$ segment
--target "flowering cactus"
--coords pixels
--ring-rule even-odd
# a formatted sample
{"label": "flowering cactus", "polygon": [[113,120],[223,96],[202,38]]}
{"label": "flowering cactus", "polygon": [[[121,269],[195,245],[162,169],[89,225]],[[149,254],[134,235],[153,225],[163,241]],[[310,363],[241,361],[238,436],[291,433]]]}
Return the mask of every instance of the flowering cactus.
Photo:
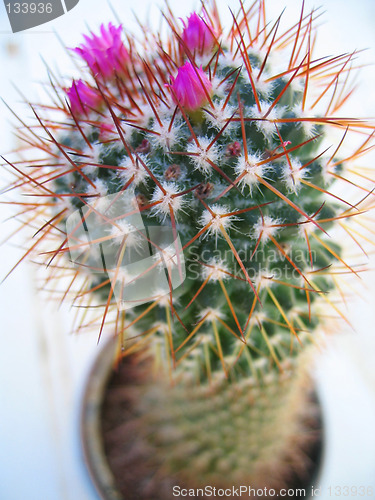
{"label": "flowering cactus", "polygon": [[[227,33],[214,4],[180,22],[167,14],[170,38],[162,42],[158,35],[146,37],[143,48],[121,41],[121,27],[105,26],[74,51],[82,59],[82,82],[53,84],[57,97],[56,118],[36,116],[37,123],[24,132],[26,142],[46,155],[40,164],[13,165],[16,176],[15,186],[37,196],[21,205],[31,227],[42,221],[27,255],[38,253],[48,263],[49,279],[68,277],[64,300],[72,293],[75,304],[84,307],[79,329],[98,324],[100,334],[106,326],[118,335],[122,355],[136,369],[124,418],[129,422],[129,470],[137,470],[136,494],[170,498],[164,484],[231,486],[238,483],[280,488],[292,474],[308,467],[303,451],[313,436],[307,422],[313,418],[308,371],[311,344],[316,343],[328,317],[344,317],[335,290],[344,294],[348,276],[357,277],[362,269],[356,260],[348,261],[342,248],[345,240],[355,241],[361,253],[369,237],[361,219],[373,205],[372,176],[356,164],[371,147],[371,126],[360,120],[341,117],[340,110],[351,94],[349,69],[354,54],[323,58],[313,56],[315,14],[302,11],[298,22],[281,34],[278,19],[273,25],[266,20],[264,0],[256,1],[247,9],[241,1]],[[156,248],[147,271],[155,270],[158,279],[148,282],[148,302],[134,300],[136,278],[122,262],[133,263],[145,251],[144,245]],[[166,227],[173,243],[163,247],[158,238]],[[350,135],[359,144],[350,152],[344,151]],[[127,210],[117,208],[127,194],[132,200]],[[141,215],[143,226],[127,218],[129,212]],[[82,242],[77,230],[90,233],[89,242]],[[168,284],[167,291],[159,286],[164,272]],[[124,299],[135,302],[132,307],[122,307]],[[103,248],[111,255],[106,263]],[[69,254],[76,267],[66,261]]]}

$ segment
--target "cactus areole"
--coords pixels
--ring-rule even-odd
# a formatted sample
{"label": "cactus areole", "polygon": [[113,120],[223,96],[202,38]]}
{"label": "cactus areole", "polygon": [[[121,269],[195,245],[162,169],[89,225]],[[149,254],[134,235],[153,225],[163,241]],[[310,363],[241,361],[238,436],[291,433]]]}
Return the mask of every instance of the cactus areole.
{"label": "cactus areole", "polygon": [[[43,160],[13,164],[17,187],[33,195],[20,207],[32,228],[39,227],[28,252],[48,264],[49,279],[64,280],[64,300],[72,295],[79,312],[79,330],[96,324],[98,333],[111,328],[119,338],[119,352],[136,371],[123,421],[131,427],[132,450],[128,457],[142,458],[136,488],[141,498],[157,498],[157,494],[145,494],[165,481],[193,487],[247,485],[280,487],[292,471],[305,469],[304,446],[311,437],[303,424],[312,412],[307,399],[309,347],[318,341],[327,317],[341,318],[340,279],[358,278],[358,263],[347,258],[342,249],[344,240],[355,240],[360,254],[366,226],[357,223],[373,203],[372,180],[356,163],[370,146],[371,132],[369,125],[341,114],[341,108],[352,93],[350,67],[353,54],[319,57],[314,54],[316,12],[301,11],[295,23],[281,30],[282,19],[266,20],[264,0],[245,5],[241,2],[222,21],[213,1],[179,21],[168,8],[165,15],[168,36],[144,29],[145,39],[141,44],[129,37],[125,27],[104,24],[70,52],[83,70],[79,80],[61,82],[51,77],[54,107],[50,114],[32,105],[36,121],[21,132],[27,144],[43,156]],[[359,145],[346,152],[351,134]]]}

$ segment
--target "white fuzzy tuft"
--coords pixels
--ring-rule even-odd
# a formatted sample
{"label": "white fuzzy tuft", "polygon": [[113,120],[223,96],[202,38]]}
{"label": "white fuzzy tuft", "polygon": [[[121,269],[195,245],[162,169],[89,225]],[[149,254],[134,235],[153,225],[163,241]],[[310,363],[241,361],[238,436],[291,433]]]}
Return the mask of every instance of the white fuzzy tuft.
{"label": "white fuzzy tuft", "polygon": [[[249,116],[256,119],[255,124],[259,131],[262,132],[267,139],[271,139],[273,136],[277,135],[277,130],[275,124],[277,120],[281,118],[284,112],[285,107],[277,106],[274,107],[264,120],[262,118],[265,116],[271,105],[272,104],[261,100],[260,104],[261,110],[260,112],[256,104],[252,106],[249,110]],[[278,126],[279,128],[283,125],[279,124]]]}
{"label": "white fuzzy tuft", "polygon": [[[211,213],[208,209],[204,210],[199,220],[199,224],[204,227],[209,225],[206,234],[210,234],[221,235],[221,229],[229,229],[237,218],[236,216],[230,215],[223,217],[221,217],[229,212],[229,208],[225,206],[215,204],[210,207]],[[211,211],[213,214],[212,216]]]}
{"label": "white fuzzy tuft", "polygon": [[178,142],[180,138],[179,135],[181,124],[177,123],[174,121],[171,128],[170,125],[171,119],[163,119],[160,124],[156,120],[152,128],[152,129],[155,134],[150,134],[149,138],[151,143],[156,147],[161,147],[164,151],[168,151],[172,149],[174,145]]}
{"label": "white fuzzy tuft", "polygon": [[148,172],[143,166],[142,162],[147,164],[147,156],[139,154],[139,159],[135,157],[131,158],[127,156],[120,162],[119,167],[122,167],[117,172],[118,177],[124,181],[124,183],[128,182],[129,180],[133,178],[132,184],[136,186],[144,182],[149,176]]}
{"label": "white fuzzy tuft", "polygon": [[[274,87],[274,81],[266,81],[270,78],[266,71],[263,71],[259,78],[260,68],[253,68],[252,79],[259,98],[260,96],[264,99],[268,99],[271,95]],[[247,71],[245,73],[246,79],[251,86],[251,81]]]}
{"label": "white fuzzy tuft", "polygon": [[202,310],[199,315],[199,320],[202,321],[204,317],[205,322],[206,321],[212,321],[218,318],[222,319],[225,317],[221,310],[209,307]]}
{"label": "white fuzzy tuft", "polygon": [[240,156],[235,167],[235,172],[237,176],[243,176],[240,181],[241,186],[245,186],[246,185],[250,187],[250,192],[252,192],[253,187],[259,183],[259,178],[263,178],[267,169],[270,167],[265,164],[261,165],[257,164],[262,161],[260,153],[249,155],[247,161],[244,155]]}
{"label": "white fuzzy tuft", "polygon": [[225,87],[225,83],[222,83],[222,79],[214,75],[211,81],[212,87],[212,94],[218,96],[216,97],[222,98],[226,97]]}
{"label": "white fuzzy tuft", "polygon": [[209,162],[217,163],[219,156],[219,151],[217,145],[215,144],[208,150],[207,150],[212,140],[206,137],[198,137],[199,147],[194,141],[187,146],[187,152],[193,154],[190,159],[196,169],[206,174],[208,174],[213,168]]}
{"label": "white fuzzy tuft", "polygon": [[138,232],[136,227],[124,219],[116,221],[116,225],[113,225],[109,231],[113,239],[113,243],[121,244],[124,240],[127,247],[132,248],[139,248],[144,241],[144,237]]}
{"label": "white fuzzy tuft", "polygon": [[[328,186],[332,181],[336,172],[335,171],[336,166],[331,163],[328,163],[329,159],[321,159],[322,175],[323,181],[326,186]],[[344,169],[346,165],[344,163]]]}
{"label": "white fuzzy tuft", "polygon": [[94,181],[95,187],[93,187],[90,183],[88,186],[86,192],[89,195],[95,195],[98,197],[105,197],[108,193],[108,189],[107,185],[103,180],[99,179],[95,179]]}
{"label": "white fuzzy tuft", "polygon": [[[272,281],[273,276],[271,272],[266,269],[261,269],[263,270],[260,270],[255,279],[255,286],[256,290],[261,290],[262,288],[271,286],[271,285],[275,283]],[[259,312],[258,314],[263,314]]]}
{"label": "white fuzzy tuft", "polygon": [[160,202],[153,206],[152,209],[153,213],[161,216],[163,221],[170,213],[171,209],[176,217],[179,210],[183,208],[184,202],[183,196],[176,196],[180,191],[177,184],[172,182],[170,183],[162,183],[162,190],[160,187],[156,187],[152,196],[151,203]]}
{"label": "white fuzzy tuft", "polygon": [[[300,76],[295,76],[297,77],[293,78],[291,82],[289,87],[293,92],[302,93],[304,91],[306,83],[304,78]],[[285,79],[285,84],[289,81]]]}
{"label": "white fuzzy tuft", "polygon": [[[312,138],[316,133],[316,129],[315,125],[317,125],[312,121],[307,121],[303,120],[303,121],[298,122],[298,124],[303,130],[307,137],[308,138]],[[303,110],[302,109],[300,104],[296,104],[292,109],[292,112],[296,115],[297,119],[300,118],[314,118],[311,114],[307,113]]]}
{"label": "white fuzzy tuft", "polygon": [[317,228],[317,226],[311,221],[309,221],[304,218],[300,221],[304,223],[301,223],[298,227],[298,232],[299,236],[305,239],[306,239],[306,234],[309,235],[313,233]]}
{"label": "white fuzzy tuft", "polygon": [[[258,312],[254,312],[251,317],[249,323],[251,325],[255,324],[256,325],[261,324],[268,320],[269,319],[267,315],[267,314],[262,311],[256,311]],[[263,285],[264,284],[260,285],[263,286]]]}
{"label": "white fuzzy tuft", "polygon": [[[261,47],[254,45],[252,45],[248,50],[248,55],[257,58],[258,60],[263,62],[264,60],[267,56],[267,50],[268,52],[267,46],[264,45]],[[272,57],[272,50],[268,56],[268,62],[270,62],[270,57]],[[262,63],[257,63],[260,64]]]}
{"label": "white fuzzy tuft", "polygon": [[280,227],[275,227],[275,225],[279,225],[281,223],[280,220],[271,218],[271,217],[266,215],[262,218],[259,218],[257,223],[254,225],[253,236],[257,241],[260,237],[262,243],[266,242],[270,236],[274,236]]}
{"label": "white fuzzy tuft", "polygon": [[234,55],[230,52],[225,51],[223,55],[222,52],[219,57],[219,62],[220,66],[225,67],[227,67],[235,69],[240,67],[243,66],[243,60],[241,56],[237,50],[236,55]]}
{"label": "white fuzzy tuft", "polygon": [[86,147],[83,152],[83,154],[79,156],[76,160],[82,171],[85,175],[93,177],[97,175],[99,169],[100,168],[96,165],[100,163],[100,154],[102,149],[102,145],[98,143],[94,143],[91,148]]}
{"label": "white fuzzy tuft", "polygon": [[228,268],[225,264],[223,260],[220,260],[213,258],[207,262],[207,265],[204,265],[202,269],[202,277],[205,281],[208,277],[210,282],[211,281],[215,282],[221,279],[222,280],[227,279],[229,276],[228,272],[230,272]]}
{"label": "white fuzzy tuft", "polygon": [[113,280],[117,272],[117,282],[119,282],[121,286],[122,287],[136,281],[136,280],[138,276],[130,273],[126,267],[127,266],[123,266],[123,267],[112,269],[107,271],[111,278]]}
{"label": "white fuzzy tuft", "polygon": [[292,192],[297,193],[301,185],[301,181],[305,178],[308,173],[307,168],[303,168],[301,162],[291,157],[288,162],[284,164],[283,169],[283,179],[289,191]]}
{"label": "white fuzzy tuft", "polygon": [[159,269],[163,268],[163,269],[167,266],[178,266],[180,261],[183,257],[182,251],[180,251],[180,248],[177,248],[172,244],[167,247],[156,250],[158,251],[153,256],[153,260],[156,262]]}
{"label": "white fuzzy tuft", "polygon": [[[150,293],[150,297],[153,297],[155,301],[156,300],[157,300],[159,305],[163,307],[170,307],[171,303],[172,298],[172,304],[178,303],[178,298],[174,295],[173,294],[171,298],[171,294],[164,289],[162,288],[156,288]],[[166,324],[167,330],[165,331],[169,332],[169,328]]]}
{"label": "white fuzzy tuft", "polygon": [[[218,130],[224,129],[223,128],[231,118],[236,108],[232,106],[228,105],[223,109],[224,101],[216,103],[214,109],[209,108],[209,113],[206,114],[207,120],[212,126]],[[233,129],[236,125],[236,122],[231,121],[224,130],[223,135],[228,135]]]}
{"label": "white fuzzy tuft", "polygon": [[143,104],[138,104],[138,105],[140,109],[140,113],[137,117],[137,125],[138,125],[144,128],[148,128],[151,119],[154,118],[154,113],[152,108],[147,101]]}

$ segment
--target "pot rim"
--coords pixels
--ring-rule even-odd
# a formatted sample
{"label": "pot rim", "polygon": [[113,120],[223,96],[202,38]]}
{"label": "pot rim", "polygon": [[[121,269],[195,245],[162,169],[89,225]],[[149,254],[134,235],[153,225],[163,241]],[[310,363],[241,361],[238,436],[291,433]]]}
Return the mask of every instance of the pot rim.
{"label": "pot rim", "polygon": [[114,477],[105,456],[103,441],[101,437],[100,422],[101,408],[104,392],[111,374],[116,352],[117,343],[115,338],[111,337],[104,345],[96,357],[87,375],[83,393],[80,411],[80,438],[84,461],[86,468],[93,483],[98,493],[103,500],[123,500],[122,495],[118,491],[116,486]]}

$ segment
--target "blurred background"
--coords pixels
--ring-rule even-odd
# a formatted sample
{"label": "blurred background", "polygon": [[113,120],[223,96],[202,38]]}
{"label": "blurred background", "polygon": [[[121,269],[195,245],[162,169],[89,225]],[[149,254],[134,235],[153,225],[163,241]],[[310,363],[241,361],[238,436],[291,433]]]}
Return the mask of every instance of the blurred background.
{"label": "blurred background", "polygon": [[[76,336],[70,335],[71,313],[68,304],[58,308],[53,304],[46,304],[35,292],[35,278],[33,268],[23,262],[0,287],[0,500],[98,500],[85,470],[79,442],[79,409],[83,386],[90,366],[99,349],[95,332]],[[328,486],[375,486],[375,336],[373,331],[375,323],[375,276],[373,271],[364,278],[366,288],[360,300],[348,304],[348,314],[355,327],[355,332],[336,337],[322,355],[316,368],[320,397],[325,408],[326,430],[326,446],[321,474],[316,487],[321,487],[321,498],[330,498]],[[80,0],[78,6],[62,17],[42,26],[15,34],[11,32],[4,5],[0,2],[0,95],[13,110],[27,121],[31,113],[22,102],[15,86],[30,100],[37,101],[42,92],[39,82],[48,80],[44,61],[66,75],[78,76],[64,47],[74,47],[81,42],[81,33],[98,27],[101,22],[115,21],[113,10],[117,12],[125,27],[132,30],[137,28],[132,11],[143,21],[148,19],[152,25],[158,25],[160,3],[149,0],[112,0],[111,5],[104,0]],[[306,10],[321,5],[324,11],[317,49],[319,55],[335,54],[367,48],[360,56],[360,63],[375,63],[375,2],[371,0],[315,0],[305,0]],[[347,115],[375,118],[375,67],[370,65],[362,69],[358,90],[347,109]],[[5,156],[17,145],[10,123],[15,121],[5,105],[0,102],[0,154]],[[270,18],[275,20],[286,5],[285,19],[298,20],[302,0],[267,0]],[[0,247],[0,279],[22,255],[20,238]],[[10,205],[0,205],[0,239],[4,239],[17,225],[16,221],[8,219],[13,215]],[[200,2],[170,2],[177,17],[186,17]],[[236,8],[236,0],[218,0],[222,11],[226,12],[226,4]],[[6,182],[6,173],[2,172],[0,180],[2,187]]]}

